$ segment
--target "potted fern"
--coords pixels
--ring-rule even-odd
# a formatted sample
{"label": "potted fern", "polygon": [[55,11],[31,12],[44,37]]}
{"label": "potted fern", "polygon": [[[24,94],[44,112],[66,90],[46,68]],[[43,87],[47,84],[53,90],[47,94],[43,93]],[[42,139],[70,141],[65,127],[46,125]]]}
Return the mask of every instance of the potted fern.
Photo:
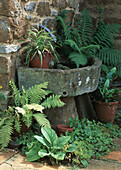
{"label": "potted fern", "polygon": [[28,30],[28,36],[29,42],[27,44],[25,49],[27,52],[25,64],[28,66],[30,65],[31,67],[38,68],[43,68],[47,69],[49,68],[49,64],[52,58],[55,58],[57,62],[58,60],[58,55],[55,49],[56,47],[55,43],[55,39],[50,35],[53,33],[49,32],[48,32],[44,29],[39,30],[35,28],[33,28]]}
{"label": "potted fern", "polygon": [[[37,123],[41,126],[51,127],[50,123],[43,112],[43,110],[47,108],[61,107],[65,104],[60,100],[60,95],[53,95],[51,91],[47,90],[47,87],[48,83],[43,83],[32,87],[27,90],[24,89],[24,86],[22,92],[19,91],[15,85],[14,81],[12,79],[10,82],[10,86],[12,87],[13,91],[12,97],[14,100],[15,105],[13,106],[9,106],[7,110],[4,112],[3,117],[0,118],[0,148],[2,148],[6,147],[11,139],[12,136],[15,131],[19,134],[20,133],[24,133],[28,131],[33,122],[33,119],[35,119]],[[27,127],[26,130],[24,127],[26,126]],[[22,125],[21,122],[22,122],[23,122]],[[24,126],[23,123],[25,124]],[[21,130],[23,130],[24,128],[24,131]]]}
{"label": "potted fern", "polygon": [[116,100],[116,95],[120,93],[121,93],[121,90],[117,88],[113,88],[112,83],[112,79],[113,81],[114,76],[116,76],[116,67],[114,67],[114,68],[110,70],[110,72],[105,76],[107,77],[100,77],[99,84],[94,96],[95,96],[94,103],[94,108],[97,114],[98,120],[99,120],[106,123],[109,122],[113,123],[114,121],[114,120],[116,113],[117,108],[119,101]]}
{"label": "potted fern", "polygon": [[[87,28],[87,26],[90,27],[91,23],[91,21],[88,22],[88,25],[82,24],[82,30],[79,29],[78,26],[73,24],[73,21],[71,25],[67,22],[66,21],[68,10],[62,10],[56,19],[57,23],[57,39],[59,43],[60,45],[61,43],[61,49],[59,49],[60,54],[62,59],[62,63],[66,64],[71,68],[77,68],[85,66],[89,64],[88,57],[95,57],[96,54],[99,49],[99,46],[92,43],[88,44],[87,41],[87,36],[89,37],[91,33],[89,28]],[[83,36],[79,34],[82,32]],[[80,23],[78,25],[82,23],[80,21]]]}

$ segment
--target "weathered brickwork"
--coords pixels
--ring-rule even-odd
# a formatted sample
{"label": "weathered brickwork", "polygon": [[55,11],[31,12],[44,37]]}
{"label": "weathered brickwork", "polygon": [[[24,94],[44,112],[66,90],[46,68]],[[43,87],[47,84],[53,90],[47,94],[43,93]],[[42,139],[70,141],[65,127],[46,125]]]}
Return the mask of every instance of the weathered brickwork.
{"label": "weathered brickwork", "polygon": [[[67,17],[67,21],[72,19],[74,15],[75,13],[77,14],[85,7],[88,9],[94,21],[95,21],[98,15],[98,13],[97,8],[99,4],[103,7],[104,11],[104,21],[107,23],[120,23],[121,25],[121,1],[119,0],[94,0],[96,1],[90,0],[36,0],[1,0],[0,3],[0,85],[4,86],[3,87],[0,91],[2,90],[6,96],[6,99],[9,92],[8,90],[9,85],[9,81],[12,77],[13,78],[15,79],[16,59],[16,54],[20,47],[20,43],[18,43],[18,40],[22,38],[27,33],[27,29],[32,26],[41,24],[48,27],[50,30],[54,30],[56,25],[55,17],[56,17],[61,10],[67,8],[71,10],[71,11],[68,18]],[[115,42],[117,48],[121,50],[121,33],[120,33]],[[7,105],[7,101],[5,101],[5,104],[2,103],[3,106]]]}

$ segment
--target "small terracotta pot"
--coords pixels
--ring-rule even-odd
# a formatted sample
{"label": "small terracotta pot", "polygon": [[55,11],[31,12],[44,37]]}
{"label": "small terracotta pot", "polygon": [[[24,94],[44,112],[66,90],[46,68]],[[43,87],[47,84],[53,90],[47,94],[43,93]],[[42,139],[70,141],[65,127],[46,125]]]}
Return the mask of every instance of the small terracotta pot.
{"label": "small terracotta pot", "polygon": [[51,52],[44,52],[42,56],[42,67],[41,64],[41,60],[39,54],[36,54],[34,58],[32,59],[31,59],[30,63],[31,67],[36,68],[41,68],[48,69],[49,67],[49,65],[51,58],[52,55]]}
{"label": "small terracotta pot", "polygon": [[93,104],[95,110],[99,121],[106,123],[110,122],[113,123],[114,121],[114,120],[116,113],[117,108],[119,101],[111,102],[109,104],[104,102],[102,103],[98,101],[95,100]]}
{"label": "small terracotta pot", "polygon": [[65,135],[65,132],[67,132],[71,133],[73,131],[73,127],[71,127],[68,125],[62,124],[58,124],[57,127],[57,132],[58,136],[62,135],[60,134]]}

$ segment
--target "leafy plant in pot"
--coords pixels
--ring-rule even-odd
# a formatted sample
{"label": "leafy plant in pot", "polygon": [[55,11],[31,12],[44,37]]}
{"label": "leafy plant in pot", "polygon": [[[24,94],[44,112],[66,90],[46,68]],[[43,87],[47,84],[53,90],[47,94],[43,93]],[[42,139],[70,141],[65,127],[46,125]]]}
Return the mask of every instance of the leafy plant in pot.
{"label": "leafy plant in pot", "polygon": [[117,88],[113,88],[112,83],[114,76],[115,78],[116,72],[116,67],[115,67],[110,70],[110,72],[105,76],[107,77],[100,77],[99,84],[97,89],[95,93],[95,97],[96,96],[94,100],[94,108],[97,114],[98,119],[103,122],[105,123],[109,122],[113,123],[114,121],[114,120],[116,113],[117,108],[119,101],[116,100],[116,95],[120,93],[121,93],[121,90]]}
{"label": "leafy plant in pot", "polygon": [[55,58],[57,62],[58,60],[58,55],[55,49],[56,47],[55,43],[55,39],[51,36],[50,37],[50,32],[46,32],[45,29],[41,29],[40,32],[38,29],[34,28],[28,30],[28,39],[30,40],[27,44],[27,45],[25,49],[27,51],[26,60],[26,65],[33,67],[38,68],[43,68],[47,69],[49,68],[49,64],[52,58],[54,59]]}

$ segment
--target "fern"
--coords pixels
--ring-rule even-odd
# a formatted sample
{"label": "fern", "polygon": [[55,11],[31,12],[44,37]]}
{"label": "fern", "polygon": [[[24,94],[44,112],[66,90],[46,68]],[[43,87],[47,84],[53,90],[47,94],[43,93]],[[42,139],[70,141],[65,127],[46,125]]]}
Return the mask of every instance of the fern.
{"label": "fern", "polygon": [[11,79],[11,81],[9,83],[13,91],[13,94],[9,97],[12,97],[14,100],[16,106],[20,106],[21,104],[21,93],[20,92],[17,88],[15,84],[13,79]]}
{"label": "fern", "polygon": [[34,119],[37,121],[40,126],[52,127],[50,125],[50,123],[46,117],[46,115],[41,113],[37,113],[33,115]]}
{"label": "fern", "polygon": [[90,38],[93,32],[93,26],[91,17],[87,9],[85,8],[84,7],[83,11],[82,11],[77,19],[76,23],[75,21],[75,26],[80,34],[81,40],[83,44],[83,45],[87,45],[87,40],[88,42],[89,36]]}
{"label": "fern", "polygon": [[113,48],[114,41],[115,37],[119,31],[119,30],[121,27],[121,25],[117,24],[109,24],[105,25],[104,22],[100,22],[98,25],[98,26],[94,33],[93,37],[93,41],[91,41],[95,44],[96,44],[100,45],[103,49],[103,47],[109,48]]}
{"label": "fern", "polygon": [[76,65],[78,69],[80,65],[84,65],[84,67],[87,63],[87,58],[84,54],[80,52],[81,53],[73,52],[71,53],[70,53],[69,57]]}
{"label": "fern", "polygon": [[42,104],[41,102],[42,107],[43,105],[45,109],[47,108],[51,108],[52,106],[52,108],[56,107],[60,107],[64,106],[64,104],[60,99],[61,96],[59,95],[52,95],[46,99]]}
{"label": "fern", "polygon": [[47,91],[47,87],[48,83],[46,82],[39,85],[36,85],[30,88],[26,91],[29,101],[30,104],[33,103],[39,104],[41,100],[45,98],[45,96],[46,96],[52,92],[48,90]]}
{"label": "fern", "polygon": [[14,122],[14,127],[17,132],[20,133],[21,127],[21,122],[16,118]]}
{"label": "fern", "polygon": [[0,128],[0,148],[2,149],[7,146],[9,142],[11,139],[11,134],[13,133],[12,128],[13,123],[12,120],[7,120],[9,121],[6,121],[4,125]]}

